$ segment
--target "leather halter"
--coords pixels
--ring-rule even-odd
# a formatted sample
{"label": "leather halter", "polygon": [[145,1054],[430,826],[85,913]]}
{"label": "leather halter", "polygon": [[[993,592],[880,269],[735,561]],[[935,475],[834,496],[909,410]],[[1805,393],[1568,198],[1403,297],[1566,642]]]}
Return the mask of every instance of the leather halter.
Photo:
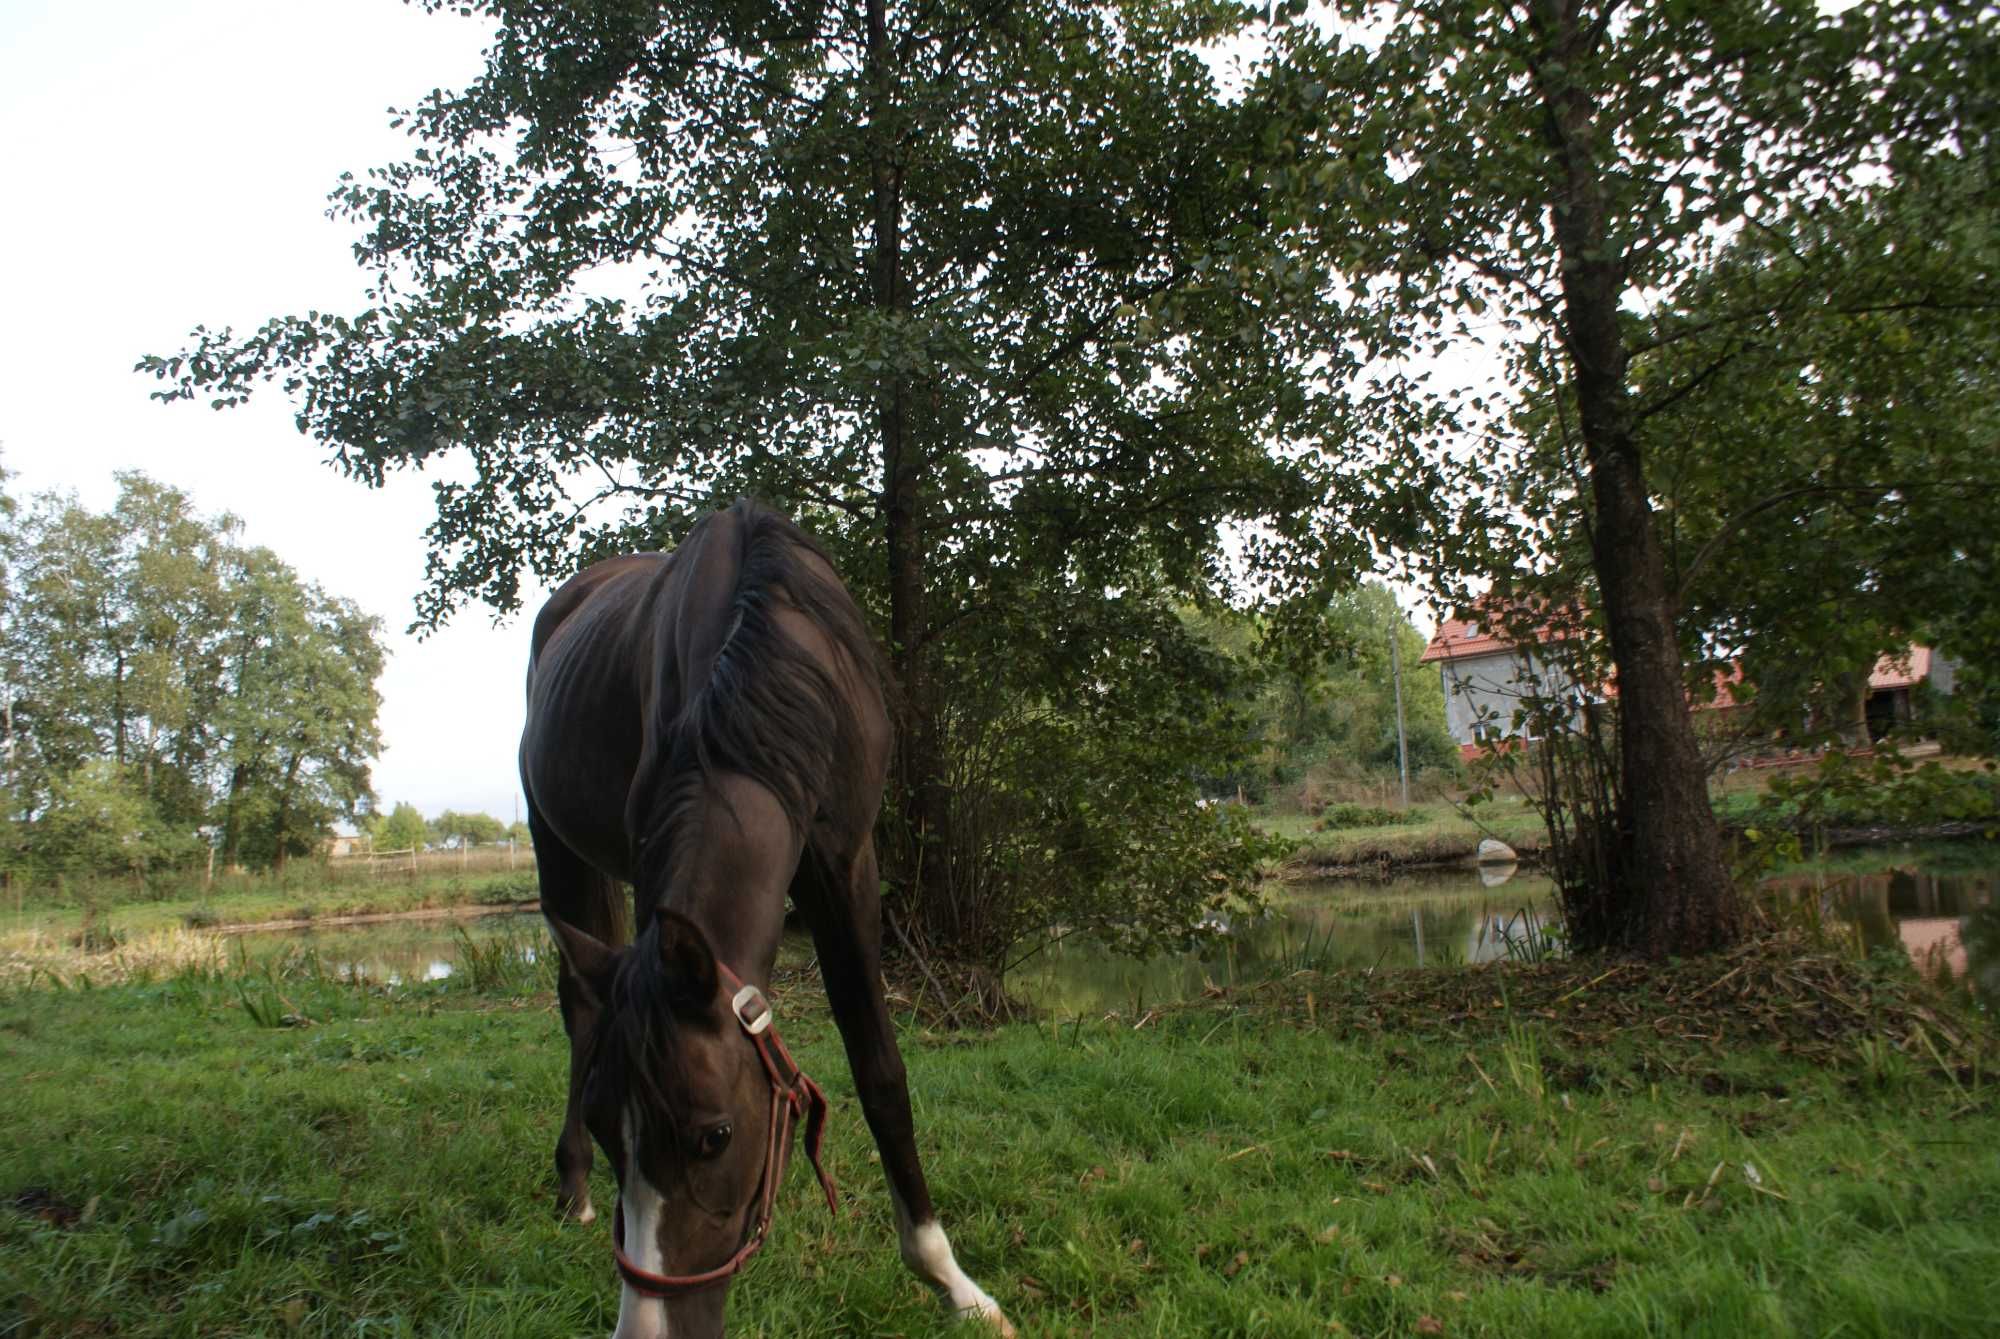
{"label": "leather halter", "polygon": [[773,1012],[760,989],[744,983],[728,967],[718,963],[718,971],[733,991],[730,1009],[756,1048],[771,1085],[771,1108],[764,1166],[751,1228],[736,1252],[721,1265],[694,1275],[663,1275],[643,1269],[624,1253],[624,1223],[621,1194],[614,1220],[614,1258],[619,1276],[637,1293],[657,1300],[671,1300],[727,1281],[755,1255],[765,1241],[795,1122],[804,1120],[806,1150],[831,1212],[837,1212],[837,1192],[820,1156],[827,1106],[823,1090],[794,1062],[773,1024]]}

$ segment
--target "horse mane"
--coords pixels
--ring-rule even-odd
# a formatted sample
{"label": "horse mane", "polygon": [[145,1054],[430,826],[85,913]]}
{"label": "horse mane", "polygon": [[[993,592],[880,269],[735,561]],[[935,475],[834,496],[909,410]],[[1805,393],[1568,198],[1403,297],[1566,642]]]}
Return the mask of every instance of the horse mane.
{"label": "horse mane", "polygon": [[[817,812],[856,803],[859,797],[828,793],[834,762],[863,748],[862,704],[885,693],[886,675],[874,639],[823,549],[788,519],[746,499],[699,522],[679,549],[654,605],[654,708],[625,819],[633,847],[636,892],[653,901],[686,880],[703,850],[702,832],[719,772],[744,775],[777,798],[796,834],[807,835]],[[601,1044],[606,1080],[637,1101],[642,1138],[658,1112],[681,1126],[687,1117],[672,1002],[674,986],[658,948],[657,918],[641,913],[647,927],[620,968]],[[825,665],[785,633],[776,614],[789,605],[825,634],[843,663]]]}
{"label": "horse mane", "polygon": [[[685,878],[701,850],[698,826],[718,772],[743,775],[774,795],[801,837],[822,808],[851,802],[852,797],[827,793],[833,763],[861,750],[861,705],[869,694],[881,699],[885,677],[875,642],[821,547],[787,519],[753,501],[743,500],[702,520],[681,547],[658,613],[665,624],[657,636],[655,710],[646,751],[656,763],[635,780],[627,828],[634,840],[640,895],[656,897]],[[785,633],[776,615],[787,604],[824,633],[846,664],[824,665]]]}
{"label": "horse mane", "polygon": [[[682,1144],[671,1132],[685,1129],[691,1120],[677,1024],[672,1008],[674,984],[663,967],[656,918],[636,939],[630,951],[623,955],[610,987],[610,998],[597,1031],[591,1065],[599,1081],[618,1096],[617,1107],[632,1114],[641,1146],[666,1151],[678,1166]],[[664,1117],[668,1138],[658,1138]]]}

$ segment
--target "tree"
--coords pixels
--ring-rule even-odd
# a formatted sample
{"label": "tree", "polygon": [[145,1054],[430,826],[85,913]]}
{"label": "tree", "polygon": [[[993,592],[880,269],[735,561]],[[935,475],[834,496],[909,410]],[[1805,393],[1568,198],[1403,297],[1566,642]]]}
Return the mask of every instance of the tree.
{"label": "tree", "polygon": [[36,825],[30,867],[35,873],[70,876],[110,873],[143,874],[153,864],[183,862],[191,857],[199,841],[191,832],[168,825],[129,769],[105,758],[85,763],[55,781]]}
{"label": "tree", "polygon": [[[1534,555],[1546,511],[1495,515],[1493,478],[1525,474],[1528,491],[1569,491],[1588,545],[1590,598],[1617,673],[1620,785],[1602,946],[1685,953],[1729,944],[1744,922],[1724,866],[1683,686],[1682,644],[1653,493],[1647,422],[1705,389],[1717,352],[1776,313],[1819,303],[1815,282],[1759,289],[1754,303],[1672,331],[1688,357],[1671,368],[1646,313],[1682,309],[1683,290],[1714,250],[1742,231],[1786,242],[1808,235],[1826,210],[1918,169],[1909,150],[1977,150],[1993,113],[1994,26],[1972,6],[1862,4],[1831,16],[1807,0],[1703,6],[1576,0],[1381,5],[1357,1],[1333,6],[1353,41],[1298,23],[1284,33],[1272,79],[1297,98],[1301,152],[1292,180],[1302,205],[1327,204],[1319,234],[1351,279],[1344,338],[1380,361],[1370,376],[1344,386],[1328,408],[1347,440],[1367,439],[1389,458],[1420,459],[1439,438],[1480,441],[1477,469],[1457,505],[1426,508],[1441,566],[1485,567]],[[1566,473],[1552,479],[1524,469],[1519,425],[1454,370],[1412,368],[1410,362],[1495,343],[1515,385],[1541,387],[1556,418]],[[1938,300],[1918,283],[1900,294],[1912,303]]]}
{"label": "tree", "polygon": [[447,809],[430,823],[430,831],[439,844],[464,849],[473,846],[489,844],[503,839],[508,829],[497,819],[483,813],[462,813]]}
{"label": "tree", "polygon": [[210,653],[225,613],[221,566],[233,539],[233,519],[202,520],[185,495],[136,473],[119,475],[120,494],[111,512],[93,515],[70,497],[49,494],[35,501],[16,530],[20,594],[5,622],[16,746],[16,789],[30,809],[47,797],[57,779],[100,756],[129,769],[165,821],[192,827],[204,818],[216,666]]}
{"label": "tree", "polygon": [[1404,713],[1411,773],[1428,768],[1457,769],[1459,753],[1447,730],[1442,684],[1436,674],[1418,668],[1426,642],[1404,616],[1387,586],[1372,582],[1313,603],[1312,616],[1278,620],[1228,610],[1187,614],[1206,640],[1233,659],[1240,682],[1232,693],[1254,739],[1254,773],[1212,778],[1212,793],[1262,795],[1267,787],[1305,782],[1309,785],[1392,775],[1398,770],[1395,667],[1388,640],[1394,635],[1403,670]]}
{"label": "tree", "polygon": [[[311,850],[337,816],[352,817],[369,797],[367,759],[378,749],[376,680],[382,665],[378,620],[304,582],[268,550],[241,546],[233,519],[201,517],[186,494],[136,473],[119,475],[119,498],[109,513],[94,514],[68,496],[39,497],[7,534],[18,594],[0,616],[0,657],[5,667],[9,796],[30,848],[59,840],[67,851],[99,848],[58,836],[63,798],[86,779],[92,794],[132,790],[162,830],[186,836],[211,822],[220,829],[224,860],[274,863]],[[113,773],[89,771],[102,761]]]}
{"label": "tree", "polygon": [[406,802],[399,802],[388,815],[377,815],[371,829],[374,848],[379,852],[390,851],[409,851],[425,846],[430,840],[430,826],[417,809]]}
{"label": "tree", "polygon": [[281,865],[290,857],[309,853],[337,816],[354,819],[370,796],[367,761],[379,748],[377,679],[383,666],[379,621],[349,602],[305,584],[268,550],[254,549],[239,554],[235,581],[236,607],[221,650],[230,694],[219,710],[219,725],[227,737],[220,749],[227,768],[223,823],[225,860]]}
{"label": "tree", "polygon": [[1990,664],[2000,644],[2000,544],[1989,519],[2000,490],[2000,326],[1992,309],[2000,290],[2000,241],[1990,227],[1992,188],[1982,218],[1954,217],[1939,205],[1969,194],[1934,184],[1960,170],[1951,163],[1928,166],[1853,209],[1827,213],[1809,248],[1780,248],[1753,236],[1729,248],[1693,287],[1687,309],[1657,318],[1663,376],[1685,380],[1688,349],[1673,333],[1744,305],[1744,296],[1810,275],[1830,300],[1813,310],[1784,312],[1739,336],[1724,358],[1711,346],[1704,390],[1657,414],[1643,427],[1657,462],[1669,577],[1682,601],[1682,635],[1692,661],[1731,655],[1740,661],[1760,734],[1780,730],[1799,740],[1815,716],[1849,742],[1868,742],[1860,707],[1873,663],[1920,640],[1974,664]]}
{"label": "tree", "polygon": [[[172,399],[205,395],[225,407],[272,379],[300,402],[300,423],[361,481],[459,458],[438,488],[426,620],[474,596],[513,607],[523,566],[552,581],[606,550],[667,545],[706,508],[747,491],[798,515],[827,542],[882,629],[900,689],[901,737],[884,845],[907,919],[946,951],[996,957],[1019,916],[973,904],[1023,884],[999,871],[1043,859],[1029,783],[1047,768],[1116,806],[1066,811],[1100,854],[1124,848],[1114,825],[1182,832],[1172,887],[1217,888],[1208,874],[1243,868],[1231,833],[1188,825],[1189,771],[1234,742],[1198,696],[1207,679],[1161,677],[1200,658],[1172,610],[1228,584],[1227,525],[1261,521],[1254,561],[1325,493],[1310,458],[1272,448],[1299,416],[1327,287],[1309,266],[1288,272],[1272,302],[1237,254],[1267,227],[1261,158],[1281,127],[1265,102],[1223,98],[1196,47],[1228,39],[1253,11],[1207,0],[1161,4],[859,4],[487,7],[500,25],[482,78],[402,115],[420,146],[410,158],[342,186],[335,212],[367,229],[358,251],[373,280],[367,309],[277,319],[245,337],[198,328],[186,352],[144,360]],[[1070,923],[1129,924],[1127,880],[1079,858],[1066,877]],[[1208,896],[1144,902],[1173,908],[1159,930],[1193,923]]]}

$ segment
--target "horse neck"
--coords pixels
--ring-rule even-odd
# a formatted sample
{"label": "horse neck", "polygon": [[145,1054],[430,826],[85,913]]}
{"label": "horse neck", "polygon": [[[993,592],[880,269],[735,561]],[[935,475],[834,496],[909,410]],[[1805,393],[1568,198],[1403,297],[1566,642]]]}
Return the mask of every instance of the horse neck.
{"label": "horse neck", "polygon": [[799,864],[803,844],[774,798],[751,782],[725,783],[686,814],[673,839],[678,852],[651,892],[648,906],[672,909],[702,927],[719,959],[747,981],[767,986],[782,936],[786,899]]}

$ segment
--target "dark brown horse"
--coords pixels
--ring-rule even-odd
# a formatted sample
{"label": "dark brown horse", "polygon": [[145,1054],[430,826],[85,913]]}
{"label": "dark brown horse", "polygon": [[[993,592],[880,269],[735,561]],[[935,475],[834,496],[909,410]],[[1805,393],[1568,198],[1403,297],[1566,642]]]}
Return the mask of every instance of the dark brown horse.
{"label": "dark brown horse", "polygon": [[[614,1240],[623,1289],[616,1339],[720,1336],[728,1280],[763,1240],[799,1117],[815,1164],[824,1101],[778,1042],[764,999],[789,897],[813,932],[823,980],[892,1195],[904,1261],[956,1311],[1013,1334],[998,1305],[959,1268],[934,1212],[915,1146],[905,1073],[881,990],[879,884],[871,836],[892,746],[879,657],[858,610],[821,549],[788,521],[752,503],[704,518],[675,553],[627,556],[594,565],[557,591],[536,619],[520,762],[540,873],[541,903],[560,948],[559,1000],[572,1051],[568,1103],[555,1154],[560,1205],[586,1223],[595,1217],[588,1190],[592,1135],[611,1161],[621,1190]],[[633,887],[637,934],[629,937],[621,882]]]}

